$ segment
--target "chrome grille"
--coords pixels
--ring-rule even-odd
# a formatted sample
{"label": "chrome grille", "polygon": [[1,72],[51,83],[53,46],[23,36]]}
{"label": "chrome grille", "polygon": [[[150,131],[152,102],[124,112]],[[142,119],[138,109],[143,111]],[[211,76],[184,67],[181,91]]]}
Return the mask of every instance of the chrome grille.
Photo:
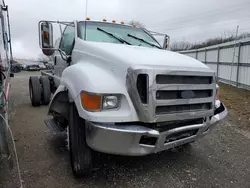
{"label": "chrome grille", "polygon": [[212,97],[213,93],[213,90],[169,90],[165,91],[159,90],[156,92],[156,99],[159,100],[177,99],[195,98],[203,98]]}
{"label": "chrome grille", "polygon": [[173,75],[157,75],[156,78],[156,83],[159,84],[211,84],[212,82],[212,77],[206,76],[191,76]]}
{"label": "chrome grille", "polygon": [[198,104],[191,104],[175,105],[159,106],[156,107],[156,115],[168,114],[177,113],[189,112],[194,111],[203,110],[207,110],[211,109],[212,103],[202,103]]}
{"label": "chrome grille", "polygon": [[[146,122],[160,122],[178,120],[184,120],[191,119],[208,117],[213,115],[213,110],[215,99],[215,73],[207,69],[187,70],[163,70],[167,68],[157,67],[153,69],[129,69],[128,72],[127,81],[128,91],[134,105],[141,121]],[[141,74],[148,75],[147,82],[140,87],[148,89],[146,95],[148,99],[147,103],[143,103],[141,93],[136,86],[138,75],[142,75]]]}

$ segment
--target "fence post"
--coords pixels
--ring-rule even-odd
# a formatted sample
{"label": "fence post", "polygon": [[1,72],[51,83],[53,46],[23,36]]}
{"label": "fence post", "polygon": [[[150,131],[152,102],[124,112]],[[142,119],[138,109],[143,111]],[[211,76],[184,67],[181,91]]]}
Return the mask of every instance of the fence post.
{"label": "fence post", "polygon": [[198,50],[196,50],[195,58],[198,59]]}
{"label": "fence post", "polygon": [[238,84],[239,74],[239,70],[240,58],[241,44],[241,43],[240,41],[238,48],[238,54],[237,63],[237,67],[236,80],[236,87],[238,87],[238,86],[239,82]]}
{"label": "fence post", "polygon": [[219,66],[220,56],[219,58],[220,51],[220,47],[218,47],[217,52],[217,80],[218,82],[219,72]]}
{"label": "fence post", "polygon": [[205,53],[204,57],[205,55],[204,60],[205,58],[204,63],[207,64],[206,60],[207,58],[207,52],[206,54],[207,50],[205,47]]}

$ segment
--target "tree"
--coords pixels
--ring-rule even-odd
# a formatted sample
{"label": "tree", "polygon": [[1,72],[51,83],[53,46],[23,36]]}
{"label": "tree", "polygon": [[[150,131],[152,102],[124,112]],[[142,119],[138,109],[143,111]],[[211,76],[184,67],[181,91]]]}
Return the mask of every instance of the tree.
{"label": "tree", "polygon": [[46,62],[44,61],[49,61],[49,58],[43,54],[41,53],[40,53],[37,58],[37,61]]}
{"label": "tree", "polygon": [[183,41],[181,42],[172,42],[170,45],[170,49],[173,51],[175,51],[188,50],[191,46],[192,45],[188,42]]}
{"label": "tree", "polygon": [[229,31],[225,31],[221,37],[218,37],[210,38],[202,42],[196,43],[191,43],[182,41],[180,42],[172,42],[170,46],[171,50],[174,51],[178,51],[191,49],[195,49],[202,48],[210,46],[232,41],[241,39],[245,38],[250,37],[250,33],[246,32],[241,34],[236,37],[234,32]]}

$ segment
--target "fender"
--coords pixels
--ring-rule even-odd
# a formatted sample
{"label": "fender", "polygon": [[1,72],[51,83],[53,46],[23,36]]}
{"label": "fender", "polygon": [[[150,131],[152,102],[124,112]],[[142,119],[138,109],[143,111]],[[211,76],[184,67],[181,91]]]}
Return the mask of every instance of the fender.
{"label": "fender", "polygon": [[68,105],[70,100],[69,100],[70,98],[68,94],[70,92],[68,92],[66,87],[60,84],[53,96],[51,101],[50,102],[49,106],[48,115],[52,115],[59,114],[65,117],[69,116],[68,115]]}
{"label": "fender", "polygon": [[[125,78],[126,72],[123,77],[121,74],[118,78],[112,71],[108,69],[104,69],[91,63],[85,62],[79,62],[70,66],[63,71],[59,87],[57,89],[53,97],[49,107],[49,113],[51,116],[52,112],[59,112],[65,114],[68,108],[69,107],[65,106],[68,103],[60,103],[65,100],[66,96],[69,102],[74,101],[78,110],[79,116],[89,121],[108,122],[117,122],[129,120],[129,121],[134,120],[134,121],[138,120],[135,110],[127,92],[125,82]],[[93,112],[86,111],[81,104],[80,94],[83,90],[91,93],[104,94],[121,94],[121,108],[111,113],[109,111]]]}

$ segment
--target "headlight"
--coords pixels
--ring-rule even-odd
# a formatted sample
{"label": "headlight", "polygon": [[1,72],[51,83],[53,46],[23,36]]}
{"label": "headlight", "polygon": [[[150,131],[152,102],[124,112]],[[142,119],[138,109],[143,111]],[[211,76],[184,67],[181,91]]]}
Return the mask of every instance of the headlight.
{"label": "headlight", "polygon": [[111,109],[118,108],[119,106],[119,101],[117,96],[113,96],[113,95],[111,96],[103,96],[102,105],[104,110],[105,109]]}
{"label": "headlight", "polygon": [[218,85],[216,83],[216,100],[219,100],[220,96],[220,89]]}

